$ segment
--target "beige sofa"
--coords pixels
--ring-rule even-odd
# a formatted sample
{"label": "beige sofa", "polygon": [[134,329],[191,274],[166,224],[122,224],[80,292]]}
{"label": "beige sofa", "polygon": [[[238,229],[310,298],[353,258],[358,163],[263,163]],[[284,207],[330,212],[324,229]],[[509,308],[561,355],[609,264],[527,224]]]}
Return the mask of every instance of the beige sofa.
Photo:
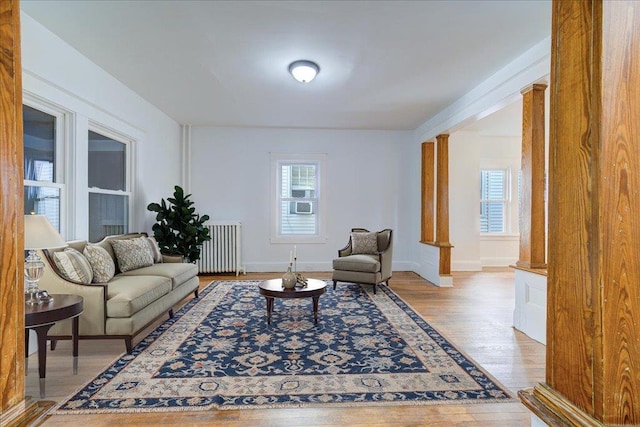
{"label": "beige sofa", "polygon": [[[111,241],[115,239],[128,239],[146,237],[146,233],[131,233],[126,235],[110,236],[95,244],[107,250],[115,264],[115,275],[106,283],[77,284],[64,278],[53,259],[53,254],[65,248],[44,250],[41,255],[45,264],[45,272],[39,283],[39,288],[46,290],[50,294],[75,294],[84,297],[84,311],[79,320],[79,339],[124,339],[127,352],[131,353],[133,337],[164,313],[168,313],[169,317],[173,317],[173,306],[191,293],[197,298],[199,282],[197,275],[198,269],[196,264],[163,262],[124,272],[120,272]],[[54,347],[57,339],[71,339],[71,322],[64,321],[54,325],[48,333]],[[68,245],[82,253],[88,243],[84,241],[70,241]]]}

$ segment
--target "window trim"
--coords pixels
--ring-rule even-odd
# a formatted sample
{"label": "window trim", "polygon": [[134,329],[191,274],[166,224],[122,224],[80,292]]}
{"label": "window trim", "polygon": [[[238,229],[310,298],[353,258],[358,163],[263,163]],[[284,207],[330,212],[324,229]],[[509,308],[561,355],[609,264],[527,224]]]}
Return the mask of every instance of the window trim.
{"label": "window trim", "polygon": [[[327,153],[274,153],[270,153],[271,173],[271,187],[270,191],[271,207],[271,223],[270,242],[274,244],[291,244],[300,243],[321,244],[326,243],[327,239],[326,232],[326,200],[325,189],[326,161]],[[316,197],[317,201],[316,218],[317,234],[313,235],[283,235],[280,233],[281,211],[280,207],[281,197],[281,188],[280,175],[281,165],[290,163],[305,164],[315,164],[317,167]]]}

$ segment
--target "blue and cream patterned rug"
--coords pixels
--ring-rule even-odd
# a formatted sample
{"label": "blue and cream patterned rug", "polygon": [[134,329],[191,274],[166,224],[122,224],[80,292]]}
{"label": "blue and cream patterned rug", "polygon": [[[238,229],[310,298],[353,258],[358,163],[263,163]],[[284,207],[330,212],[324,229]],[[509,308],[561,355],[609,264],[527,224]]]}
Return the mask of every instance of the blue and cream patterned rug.
{"label": "blue and cream patterned rug", "polygon": [[131,354],[123,356],[54,410],[55,414],[122,412],[139,412],[310,406],[403,405],[457,403],[490,403],[515,401],[511,394],[426,322],[386,286],[380,286],[378,294],[374,295],[370,286],[341,283],[335,291],[330,288],[321,296],[318,324],[314,326],[311,299],[287,300],[276,299],[271,325],[266,325],[266,304],[258,289],[258,282],[222,281],[210,284],[197,300],[193,300],[136,346]]}

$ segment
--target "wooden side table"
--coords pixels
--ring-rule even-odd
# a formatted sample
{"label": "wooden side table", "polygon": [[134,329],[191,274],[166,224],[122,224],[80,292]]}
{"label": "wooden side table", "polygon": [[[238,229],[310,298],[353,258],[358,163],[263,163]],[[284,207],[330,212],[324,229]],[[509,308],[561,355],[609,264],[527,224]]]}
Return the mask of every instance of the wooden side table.
{"label": "wooden side table", "polygon": [[[38,344],[38,357],[40,385],[40,398],[44,398],[45,394],[46,358],[46,353],[47,335],[48,331],[56,322],[72,318],[73,364],[73,373],[77,375],[79,318],[83,311],[83,300],[82,296],[63,294],[53,294],[53,301],[37,305],[27,305],[25,302],[25,327],[27,330],[32,329],[36,332]],[[25,357],[28,357],[28,352],[29,334],[25,332]]]}

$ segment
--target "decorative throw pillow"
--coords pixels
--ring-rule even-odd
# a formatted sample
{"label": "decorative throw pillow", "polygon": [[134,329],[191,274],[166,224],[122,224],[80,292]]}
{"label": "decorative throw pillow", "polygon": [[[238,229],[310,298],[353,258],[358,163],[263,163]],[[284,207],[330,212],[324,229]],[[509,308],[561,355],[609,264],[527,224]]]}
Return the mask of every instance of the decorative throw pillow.
{"label": "decorative throw pillow", "polygon": [[378,250],[377,243],[377,233],[373,232],[355,232],[351,234],[352,246],[352,254],[376,254]]}
{"label": "decorative throw pillow", "polygon": [[90,265],[93,272],[93,283],[106,283],[115,275],[115,265],[113,260],[107,251],[107,250],[100,246],[88,244],[84,249],[83,253]]}
{"label": "decorative throw pillow", "polygon": [[110,241],[114,250],[120,271],[125,272],[139,268],[153,265],[153,260],[146,237],[141,237],[132,239],[112,240]]}
{"label": "decorative throw pillow", "polygon": [[90,284],[92,280],[93,274],[91,266],[82,253],[72,248],[67,248],[63,251],[55,252],[53,256],[54,261],[61,275],[66,279],[72,282],[80,284]]}
{"label": "decorative throw pillow", "polygon": [[147,240],[151,253],[154,263],[159,263],[163,262],[162,254],[161,254],[159,246],[155,238],[153,237],[148,237]]}

